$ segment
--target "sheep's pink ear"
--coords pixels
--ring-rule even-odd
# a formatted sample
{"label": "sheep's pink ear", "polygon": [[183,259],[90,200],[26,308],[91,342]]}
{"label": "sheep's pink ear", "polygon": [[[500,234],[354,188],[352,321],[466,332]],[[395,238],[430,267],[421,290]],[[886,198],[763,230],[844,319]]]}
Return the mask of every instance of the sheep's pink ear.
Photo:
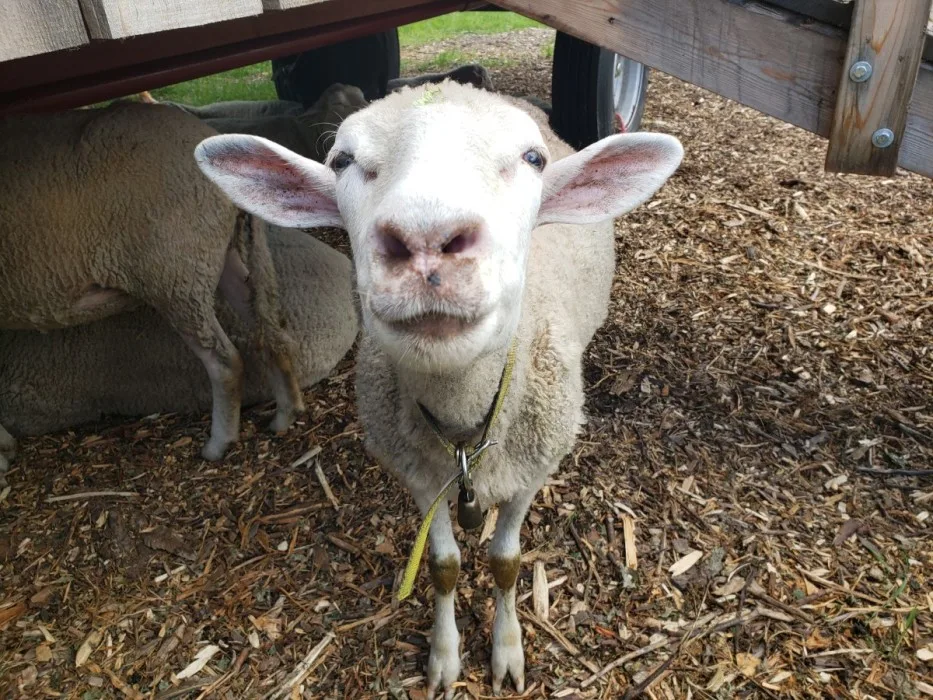
{"label": "sheep's pink ear", "polygon": [[344,227],[336,201],[336,179],[332,170],[319,163],[298,155],[266,139],[255,136],[230,134],[210,137],[204,140],[196,147],[194,155],[200,168],[237,206],[274,224],[291,228]]}
{"label": "sheep's pink ear", "polygon": [[548,165],[544,172],[544,190],[537,223],[563,223],[582,224],[595,223],[617,217],[631,210],[651,197],[675,171],[683,158],[683,149],[679,141],[672,136],[640,132],[607,137],[572,155]]}

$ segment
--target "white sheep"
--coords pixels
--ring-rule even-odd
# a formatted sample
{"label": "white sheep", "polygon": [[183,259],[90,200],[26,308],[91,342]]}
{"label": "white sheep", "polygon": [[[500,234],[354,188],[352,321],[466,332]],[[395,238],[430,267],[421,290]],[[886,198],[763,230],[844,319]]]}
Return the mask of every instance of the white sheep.
{"label": "white sheep", "polygon": [[[482,507],[499,504],[497,525],[488,552],[497,589],[491,660],[493,691],[499,692],[508,674],[520,693],[524,688],[524,657],[514,597],[520,558],[519,529],[535,494],[571,449],[583,421],[582,353],[605,318],[614,270],[613,219],[648,199],[676,169],[682,158],[681,144],[671,136],[642,133],[610,136],[577,153],[551,133],[544,114],[528,104],[451,83],[393,94],[347,119],[340,128],[326,166],[303,159],[265,140],[231,135],[207,139],[195,152],[201,167],[238,205],[285,226],[343,226],[350,234],[363,322],[357,369],[357,397],[368,450],[409,489],[423,514],[455,481],[463,464],[453,459],[430,423],[468,459],[483,435],[510,356],[515,357],[511,384],[489,436],[498,443],[485,449],[471,476],[474,497]],[[430,527],[430,569],[435,591],[435,620],[427,669],[428,698],[440,691],[449,699],[460,671],[459,636],[455,623],[454,592],[461,559],[447,507],[440,507]],[[476,514],[476,508],[465,507],[457,516]]]}
{"label": "white sheep", "polygon": [[[142,308],[83,325],[44,332],[21,330],[0,331],[0,421],[19,435],[36,435],[69,428],[113,415],[138,416],[168,412],[202,412],[211,406],[211,386],[199,362],[165,320],[152,309]],[[299,386],[306,389],[328,375],[351,347],[357,335],[358,325],[352,286],[352,267],[348,258],[322,242],[296,230],[270,227],[268,239],[286,323],[296,344],[294,372]],[[241,405],[245,406],[273,399],[274,395],[255,347],[251,346],[247,325],[221,298],[217,304],[218,319],[244,357],[245,379]]]}
{"label": "white sheep", "polygon": [[0,124],[0,329],[46,330],[80,325],[113,315],[142,304],[150,305],[171,325],[206,368],[213,392],[212,434],[201,452],[206,459],[220,459],[238,436],[243,362],[215,315],[214,301],[217,288],[254,330],[253,341],[263,347],[263,364],[269,369],[278,407],[272,429],[284,431],[304,407],[292,367],[293,342],[282,325],[274,272],[266,241],[265,223],[239,212],[195,166],[190,156],[198,142],[217,133],[197,119],[178,110],[156,105],[121,103],[102,109],[76,110],[57,114],[5,117]]}

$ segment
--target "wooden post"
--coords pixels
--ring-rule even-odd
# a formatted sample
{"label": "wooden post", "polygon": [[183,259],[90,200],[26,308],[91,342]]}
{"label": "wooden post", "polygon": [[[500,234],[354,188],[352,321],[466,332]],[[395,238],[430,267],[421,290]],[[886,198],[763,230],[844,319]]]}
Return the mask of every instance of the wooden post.
{"label": "wooden post", "polygon": [[878,175],[894,174],[907,119],[907,112],[919,68],[931,0],[856,0],[848,42],[846,56],[836,100],[825,164],[826,171]]}

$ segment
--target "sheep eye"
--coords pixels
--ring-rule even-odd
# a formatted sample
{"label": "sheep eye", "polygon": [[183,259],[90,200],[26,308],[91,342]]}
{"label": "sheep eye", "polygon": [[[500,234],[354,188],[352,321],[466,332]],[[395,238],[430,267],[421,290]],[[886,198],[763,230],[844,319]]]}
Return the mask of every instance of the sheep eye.
{"label": "sheep eye", "polygon": [[541,153],[533,149],[523,153],[523,160],[539,171],[543,170],[545,164],[545,160]]}
{"label": "sheep eye", "polygon": [[338,152],[331,161],[331,167],[335,173],[340,173],[352,164],[354,160],[352,155],[344,152]]}

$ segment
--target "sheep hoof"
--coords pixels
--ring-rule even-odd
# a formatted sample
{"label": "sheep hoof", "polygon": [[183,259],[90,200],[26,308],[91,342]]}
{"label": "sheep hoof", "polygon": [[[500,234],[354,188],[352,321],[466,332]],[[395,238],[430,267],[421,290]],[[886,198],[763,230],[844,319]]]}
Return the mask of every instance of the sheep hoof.
{"label": "sheep hoof", "polygon": [[16,441],[6,430],[1,424],[0,427],[0,456],[6,457],[12,459],[15,454],[16,448]]}
{"label": "sheep hoof", "polygon": [[201,450],[201,454],[204,459],[208,461],[217,461],[222,460],[230,445],[228,441],[211,437]]}
{"label": "sheep hoof", "polygon": [[297,411],[277,411],[275,417],[269,424],[269,430],[279,435],[284,434],[293,424],[297,416]]}
{"label": "sheep hoof", "polygon": [[453,700],[455,692],[453,685],[459,677],[461,664],[456,644],[451,648],[447,647],[443,648],[432,645],[428,666],[427,700],[434,700],[439,697],[445,700]]}
{"label": "sheep hoof", "polygon": [[492,653],[492,686],[494,694],[499,695],[502,691],[503,684],[507,676],[511,676],[516,692],[521,695],[524,691],[525,685],[524,662],[524,654],[519,634],[504,635],[508,640],[499,637],[494,639]]}

